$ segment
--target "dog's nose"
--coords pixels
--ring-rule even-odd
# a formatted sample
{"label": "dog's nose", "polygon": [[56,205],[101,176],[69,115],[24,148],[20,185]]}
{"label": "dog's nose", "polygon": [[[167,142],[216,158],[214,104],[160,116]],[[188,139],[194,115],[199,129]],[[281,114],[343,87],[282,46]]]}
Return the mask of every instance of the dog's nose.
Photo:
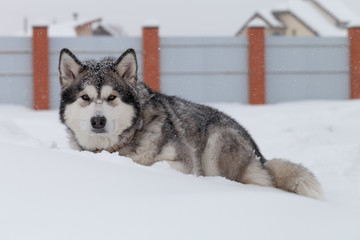
{"label": "dog's nose", "polygon": [[91,121],[91,124],[94,129],[101,129],[105,127],[107,119],[103,116],[95,116],[93,117],[92,117],[90,121]]}

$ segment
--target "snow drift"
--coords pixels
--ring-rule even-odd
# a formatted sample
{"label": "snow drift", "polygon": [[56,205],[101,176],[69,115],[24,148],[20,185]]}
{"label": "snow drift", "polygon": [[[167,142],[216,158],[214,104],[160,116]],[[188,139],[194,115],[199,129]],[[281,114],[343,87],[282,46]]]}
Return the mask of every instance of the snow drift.
{"label": "snow drift", "polygon": [[322,184],[326,199],[321,201],[303,197],[276,189],[237,183],[218,177],[197,177],[176,172],[165,163],[159,163],[151,167],[137,165],[127,158],[104,152],[97,154],[69,150],[64,127],[59,123],[57,111],[43,111],[35,112],[24,107],[0,105],[0,239],[188,239],[352,239],[360,239],[360,101],[322,101],[291,103],[262,106],[251,106],[236,104],[214,104],[213,106],[229,114],[249,130],[266,158],[282,157],[310,168]]}

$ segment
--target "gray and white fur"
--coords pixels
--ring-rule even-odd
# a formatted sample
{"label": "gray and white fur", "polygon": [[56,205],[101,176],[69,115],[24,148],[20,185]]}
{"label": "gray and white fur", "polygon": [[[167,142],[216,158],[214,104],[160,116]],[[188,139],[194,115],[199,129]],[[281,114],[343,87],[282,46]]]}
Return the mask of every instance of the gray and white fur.
{"label": "gray and white fur", "polygon": [[70,138],[71,146],[75,149],[96,152],[104,150],[112,152],[117,151],[120,155],[130,157],[137,163],[148,166],[160,161],[167,161],[170,166],[184,173],[202,176],[222,176],[228,179],[242,183],[276,187],[287,191],[314,198],[322,199],[322,191],[319,183],[311,172],[304,167],[282,159],[266,160],[260,152],[258,147],[247,131],[238,123],[230,117],[214,108],[190,102],[180,98],[156,92],[137,79],[137,63],[135,51],[131,48],[124,52],[118,59],[106,58],[99,61],[86,61],[82,62],[71,52],[67,49],[63,49],[60,54],[59,66],[61,89],[60,120],[67,128]]}

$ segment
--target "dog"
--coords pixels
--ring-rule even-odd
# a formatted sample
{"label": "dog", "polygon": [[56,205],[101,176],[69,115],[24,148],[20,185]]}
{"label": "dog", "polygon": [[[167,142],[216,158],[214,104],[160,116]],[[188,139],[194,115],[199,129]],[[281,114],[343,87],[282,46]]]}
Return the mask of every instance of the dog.
{"label": "dog", "polygon": [[146,166],[150,166],[159,161],[166,161],[172,167],[184,173],[200,176],[221,176],[240,183],[274,187],[297,194],[322,200],[323,196],[320,184],[309,170],[302,166],[282,159],[266,160],[250,135],[240,124],[225,114],[211,107],[190,102],[174,96],[170,96],[154,91],[143,82],[139,81],[137,73],[138,67],[136,55],[134,49],[128,49],[117,59],[108,57],[99,61],[89,60],[82,62],[67,48],[60,51],[59,67],[61,91],[60,120],[66,127],[69,135],[71,148],[82,151],[101,152],[101,151],[116,152],[123,156],[131,158],[135,162]]}

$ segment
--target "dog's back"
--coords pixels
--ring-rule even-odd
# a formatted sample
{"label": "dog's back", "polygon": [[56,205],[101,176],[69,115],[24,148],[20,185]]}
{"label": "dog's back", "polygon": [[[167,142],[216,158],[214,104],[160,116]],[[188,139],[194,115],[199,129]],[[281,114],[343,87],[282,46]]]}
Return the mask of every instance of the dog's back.
{"label": "dog's back", "polygon": [[210,107],[194,103],[175,97],[153,92],[148,89],[149,99],[143,110],[144,116],[144,128],[135,136],[137,140],[132,143],[139,149],[154,150],[150,155],[154,156],[153,161],[149,162],[150,156],[143,159],[136,157],[142,155],[138,150],[135,156],[130,156],[141,164],[150,165],[158,161],[166,161],[175,168],[185,173],[207,176],[222,176],[235,181],[248,184],[255,184],[265,186],[274,186],[288,191],[315,198],[321,198],[322,193],[320,186],[312,174],[304,167],[280,159],[267,161],[260,152],[256,144],[246,130],[238,123],[230,117],[223,113]]}

